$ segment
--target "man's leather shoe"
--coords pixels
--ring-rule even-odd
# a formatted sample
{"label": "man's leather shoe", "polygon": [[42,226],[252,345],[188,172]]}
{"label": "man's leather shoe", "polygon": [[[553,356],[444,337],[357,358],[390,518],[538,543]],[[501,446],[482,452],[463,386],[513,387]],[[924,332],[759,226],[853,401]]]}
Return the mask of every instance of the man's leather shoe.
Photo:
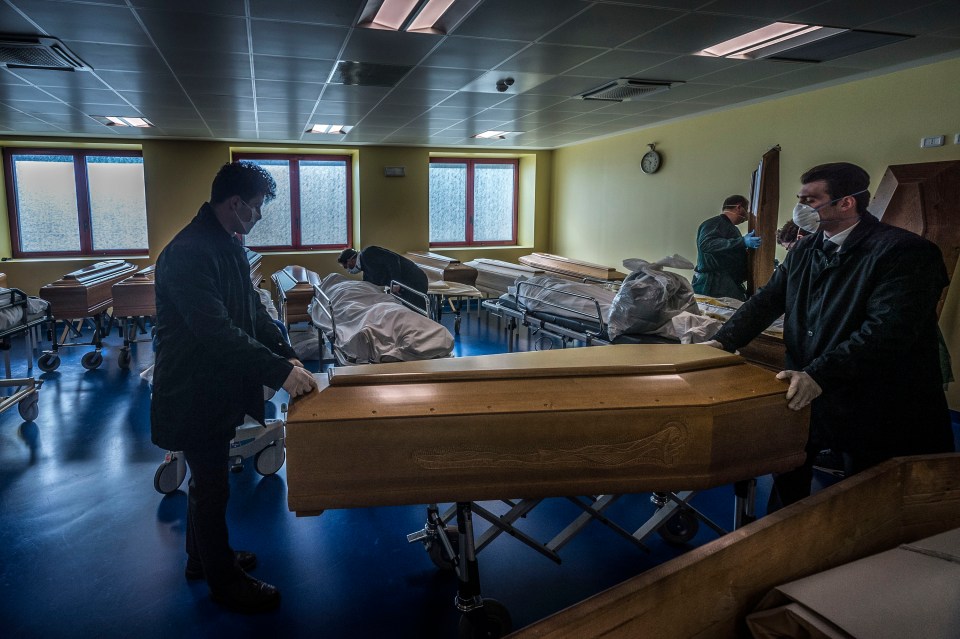
{"label": "man's leather shoe", "polygon": [[[188,580],[198,580],[206,578],[204,572],[201,561],[189,556],[185,570],[185,575]],[[235,551],[237,562],[240,568],[246,572],[254,569],[257,564],[257,557],[253,552],[245,551]]]}
{"label": "man's leather shoe", "polygon": [[250,614],[266,612],[276,609],[280,603],[280,594],[277,588],[244,573],[238,578],[216,588],[211,587],[211,600],[235,612]]}

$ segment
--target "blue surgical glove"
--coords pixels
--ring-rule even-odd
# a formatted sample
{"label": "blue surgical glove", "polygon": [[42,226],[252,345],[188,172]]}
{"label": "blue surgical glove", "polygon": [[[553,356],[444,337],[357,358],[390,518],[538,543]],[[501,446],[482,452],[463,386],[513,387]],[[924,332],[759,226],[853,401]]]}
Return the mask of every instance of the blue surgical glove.
{"label": "blue surgical glove", "polygon": [[756,236],[756,231],[752,229],[744,238],[744,242],[747,249],[756,249],[761,243],[761,238]]}

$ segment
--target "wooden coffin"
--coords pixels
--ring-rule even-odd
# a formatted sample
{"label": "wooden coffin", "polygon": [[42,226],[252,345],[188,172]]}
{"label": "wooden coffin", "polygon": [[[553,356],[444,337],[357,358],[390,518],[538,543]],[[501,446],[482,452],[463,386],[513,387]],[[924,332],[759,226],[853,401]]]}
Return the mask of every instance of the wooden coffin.
{"label": "wooden coffin", "polygon": [[7,286],[7,278],[6,273],[4,273],[0,272],[0,288],[6,288]]}
{"label": "wooden coffin", "polygon": [[52,316],[57,319],[77,319],[96,315],[112,306],[112,285],[125,279],[137,271],[137,266],[118,259],[99,262],[68,274],[56,281],[40,288],[39,296],[50,303]]}
{"label": "wooden coffin", "polygon": [[519,258],[519,263],[553,273],[559,274],[578,279],[588,278],[597,280],[612,281],[624,280],[626,274],[619,272],[614,268],[590,263],[569,258],[545,253],[533,253]]}
{"label": "wooden coffin", "polygon": [[404,256],[416,263],[427,276],[429,282],[441,281],[454,282],[475,286],[478,275],[477,269],[462,263],[458,260],[430,252],[409,252]]}
{"label": "wooden coffin", "polygon": [[857,475],[639,575],[508,636],[515,639],[605,639],[717,637],[749,637],[744,620],[772,587],[960,526],[960,455],[954,454],[896,458]]}
{"label": "wooden coffin", "polygon": [[798,466],[802,461],[808,426],[808,411],[789,411],[784,400],[785,385],[770,372],[746,363],[742,358],[702,345],[619,345],[337,368],[320,380],[321,390],[296,401],[288,414],[286,437],[289,509],[303,515],[336,508],[706,488]]}
{"label": "wooden coffin", "polygon": [[247,259],[250,265],[250,269],[251,281],[256,288],[264,278],[261,272],[261,266],[262,256],[248,248],[244,247]]}
{"label": "wooden coffin", "polygon": [[114,284],[112,288],[113,304],[113,317],[152,317],[156,315],[155,284],[154,275],[155,265],[151,265],[139,271],[126,279]]}
{"label": "wooden coffin", "polygon": [[543,269],[491,259],[481,258],[465,263],[477,270],[478,274],[475,286],[485,295],[492,297],[498,297],[507,292],[508,287],[513,285],[518,278],[528,278],[546,274]]}
{"label": "wooden coffin", "polygon": [[314,287],[320,284],[320,278],[318,274],[302,266],[292,265],[272,274],[272,279],[277,290],[280,303],[280,320],[287,326],[293,323],[309,321],[310,317],[307,309],[313,298]]}

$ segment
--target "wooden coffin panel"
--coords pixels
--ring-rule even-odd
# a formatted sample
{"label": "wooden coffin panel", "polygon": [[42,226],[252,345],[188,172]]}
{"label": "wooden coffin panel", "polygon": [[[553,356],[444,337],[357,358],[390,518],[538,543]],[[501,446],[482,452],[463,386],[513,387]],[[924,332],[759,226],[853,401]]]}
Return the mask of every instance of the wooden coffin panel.
{"label": "wooden coffin panel", "polygon": [[544,253],[533,253],[519,258],[519,263],[532,267],[578,279],[586,278],[611,281],[623,280],[627,275],[619,272],[614,268],[577,260],[570,258]]}
{"label": "wooden coffin panel", "polygon": [[510,263],[505,261],[480,258],[466,263],[479,271],[475,286],[484,294],[491,297],[498,297],[507,292],[508,287],[514,284],[517,278],[528,278],[545,274],[544,269]]}
{"label": "wooden coffin panel", "polygon": [[150,265],[124,280],[113,285],[112,289],[113,303],[113,316],[118,317],[152,317],[156,315],[155,285],[155,265]]}
{"label": "wooden coffin panel", "polygon": [[478,275],[477,269],[462,263],[456,259],[426,251],[428,252],[409,252],[404,256],[416,263],[427,276],[430,282],[438,281],[455,282],[475,286]]}
{"label": "wooden coffin panel", "polygon": [[[321,390],[293,403],[287,422],[288,506],[299,514],[311,514],[325,509],[440,502],[705,488],[796,466],[802,462],[809,413],[789,411],[784,400],[785,386],[770,373],[739,358],[701,345],[625,345],[460,358],[336,369],[332,379],[321,378]],[[671,349],[678,363],[669,363]]]}
{"label": "wooden coffin panel", "polygon": [[281,310],[281,321],[288,326],[293,323],[309,321],[310,317],[307,309],[313,298],[314,287],[319,285],[321,280],[317,273],[299,265],[291,265],[273,274],[272,279],[279,295]]}
{"label": "wooden coffin panel", "polygon": [[50,302],[52,315],[58,319],[75,319],[93,316],[109,308],[112,303],[112,285],[128,277],[138,270],[136,266],[122,260],[105,260],[72,272],[54,282],[41,287],[39,294],[41,298]]}
{"label": "wooden coffin panel", "polygon": [[251,281],[255,287],[259,285],[263,278],[261,271],[262,256],[248,248],[244,246],[244,249],[250,268]]}
{"label": "wooden coffin panel", "polygon": [[603,639],[750,636],[743,620],[772,587],[960,526],[960,454],[898,458],[877,466],[652,569],[508,636],[515,639]]}

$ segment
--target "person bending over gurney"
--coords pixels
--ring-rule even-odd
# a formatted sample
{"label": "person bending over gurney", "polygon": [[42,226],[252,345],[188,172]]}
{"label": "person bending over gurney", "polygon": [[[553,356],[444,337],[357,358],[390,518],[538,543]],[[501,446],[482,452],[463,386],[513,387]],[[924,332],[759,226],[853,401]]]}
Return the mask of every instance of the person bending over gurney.
{"label": "person bending over gurney", "polygon": [[[346,249],[338,256],[338,261],[344,269],[353,274],[362,272],[364,281],[370,282],[378,286],[388,286],[395,280],[414,290],[426,295],[428,291],[428,278],[415,262],[390,250],[377,246],[369,246],[358,252],[351,248]],[[391,291],[418,307],[423,307],[424,303],[423,299],[409,294],[409,292],[402,289]]]}

